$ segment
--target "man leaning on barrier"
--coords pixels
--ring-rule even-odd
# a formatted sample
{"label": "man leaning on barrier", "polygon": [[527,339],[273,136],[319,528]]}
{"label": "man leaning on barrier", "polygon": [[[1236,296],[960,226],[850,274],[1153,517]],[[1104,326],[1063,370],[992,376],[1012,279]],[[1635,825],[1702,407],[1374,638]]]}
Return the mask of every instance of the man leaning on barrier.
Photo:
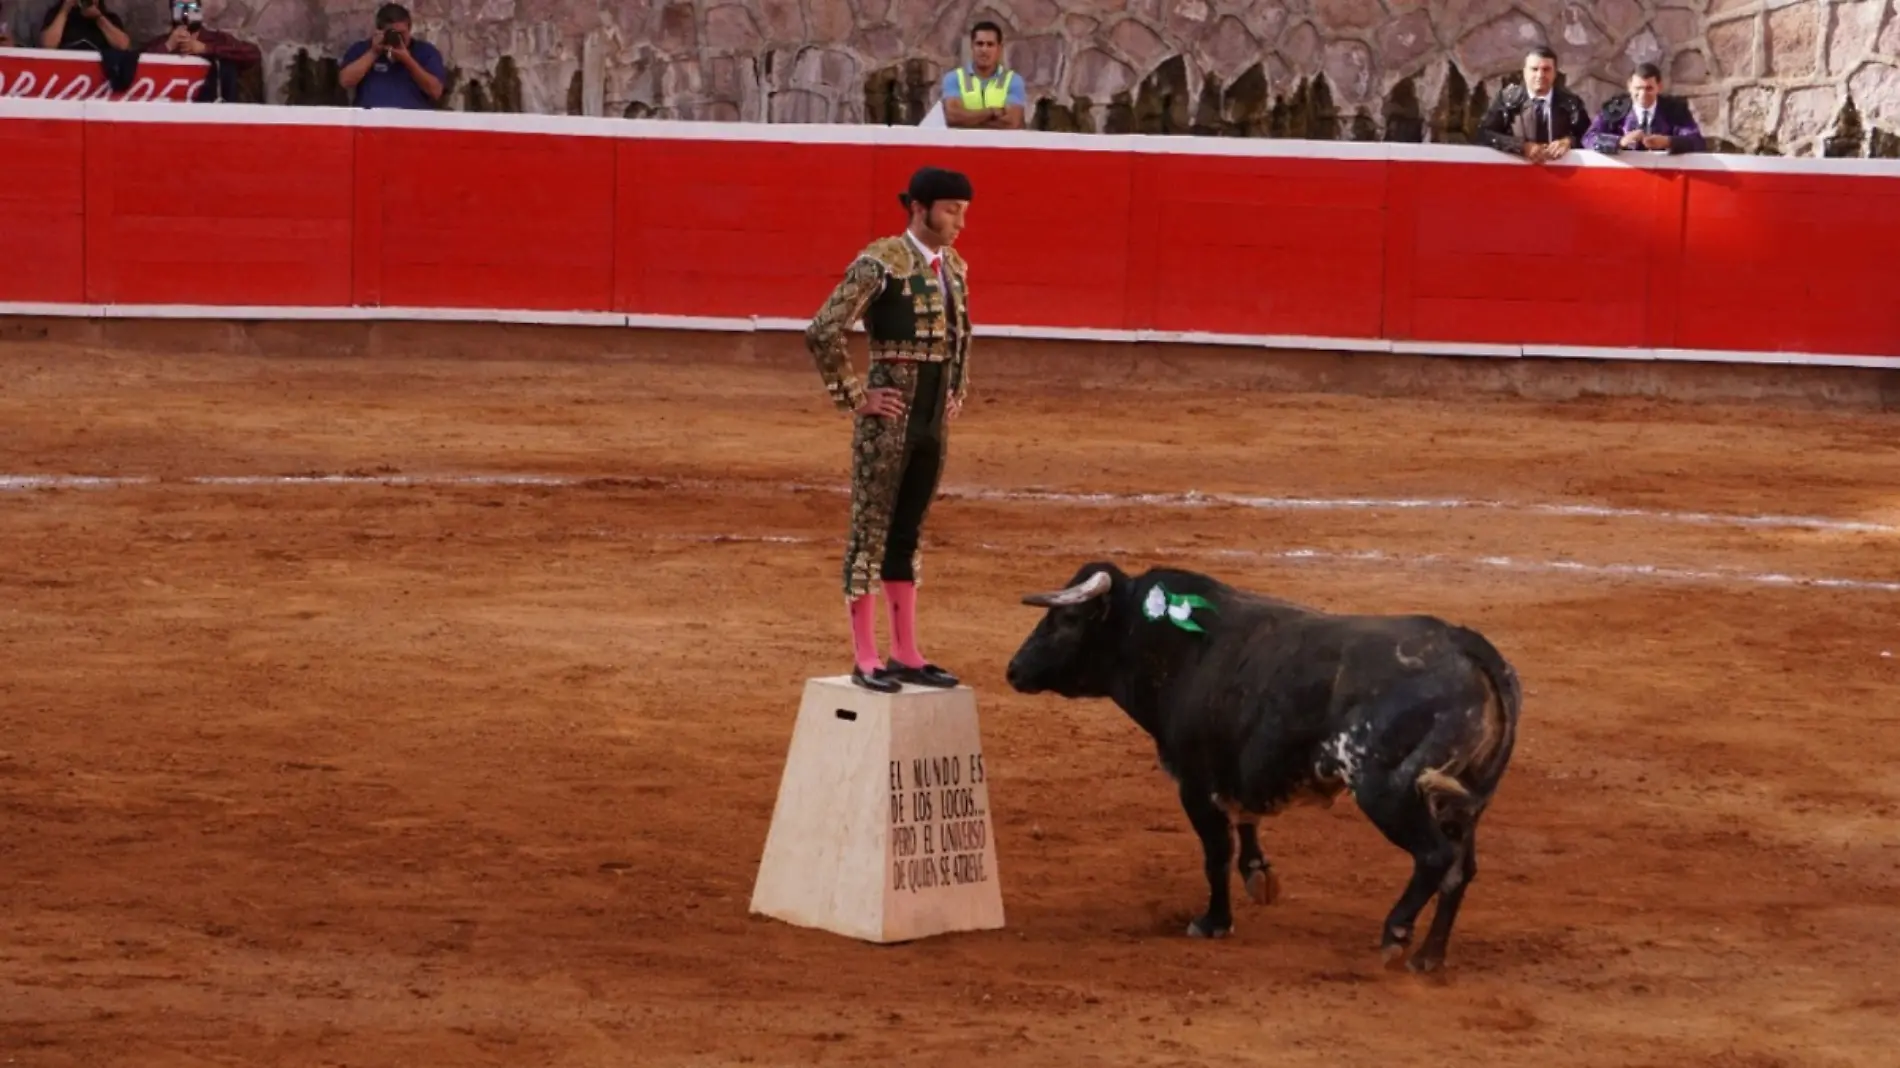
{"label": "man leaning on barrier", "polygon": [[211,64],[212,70],[192,99],[196,102],[229,102],[238,99],[239,80],[246,71],[261,62],[261,51],[257,46],[226,32],[205,27],[203,21],[202,0],[171,0],[169,5],[171,24],[169,32],[148,41],[141,50],[146,53],[159,53],[202,58]]}
{"label": "man leaning on barrier", "polygon": [[1671,153],[1698,152],[1706,149],[1705,141],[1687,101],[1683,98],[1662,93],[1662,72],[1656,64],[1645,63],[1638,66],[1628,82],[1628,91],[1607,100],[1585,138],[1585,147],[1605,153],[1632,151]]}
{"label": "man leaning on barrier", "polygon": [[971,63],[946,73],[941,84],[941,100],[946,124],[951,127],[993,129],[1024,129],[1027,92],[1020,76],[1001,62],[1003,31],[995,22],[986,20],[976,23],[971,32]]}
{"label": "man leaning on barrier", "polygon": [[102,53],[110,50],[129,51],[132,46],[121,16],[106,7],[102,0],[54,0],[42,22],[41,46],[50,49],[91,49]]}
{"label": "man leaning on barrier", "polygon": [[386,3],[376,11],[374,36],[354,44],[345,53],[337,81],[344,89],[354,89],[354,105],[365,108],[435,109],[442,95],[447,78],[446,65],[440,52],[428,42],[413,38],[410,12],[400,4]]}
{"label": "man leaning on barrier", "polygon": [[1570,149],[1582,146],[1583,138],[1590,125],[1589,111],[1579,96],[1557,85],[1556,53],[1546,47],[1538,47],[1528,54],[1523,67],[1524,83],[1505,85],[1482,119],[1477,134],[1480,144],[1538,163],[1561,159]]}

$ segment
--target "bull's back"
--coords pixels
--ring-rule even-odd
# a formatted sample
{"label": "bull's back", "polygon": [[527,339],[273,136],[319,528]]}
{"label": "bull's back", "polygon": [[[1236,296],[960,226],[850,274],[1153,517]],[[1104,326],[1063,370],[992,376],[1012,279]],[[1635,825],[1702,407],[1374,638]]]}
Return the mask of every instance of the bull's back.
{"label": "bull's back", "polygon": [[1463,629],[1436,617],[1422,615],[1333,617],[1326,624],[1337,652],[1336,697],[1346,702],[1371,699],[1386,694],[1402,694],[1416,702],[1429,702],[1437,698],[1465,698],[1484,687],[1482,668],[1466,652]]}

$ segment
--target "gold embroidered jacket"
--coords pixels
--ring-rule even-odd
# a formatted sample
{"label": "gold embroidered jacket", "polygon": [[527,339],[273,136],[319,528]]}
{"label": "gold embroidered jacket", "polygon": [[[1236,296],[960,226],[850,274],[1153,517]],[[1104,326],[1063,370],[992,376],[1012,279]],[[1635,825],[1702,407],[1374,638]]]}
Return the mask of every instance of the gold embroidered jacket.
{"label": "gold embroidered jacket", "polygon": [[948,363],[949,392],[960,404],[967,392],[970,339],[967,293],[967,264],[952,247],[942,253],[956,308],[954,346],[948,340],[945,303],[935,271],[909,238],[902,234],[874,240],[858,254],[805,331],[805,340],[835,404],[846,413],[862,405],[866,390],[850,364],[846,333],[855,322],[864,321],[871,362],[895,359]]}

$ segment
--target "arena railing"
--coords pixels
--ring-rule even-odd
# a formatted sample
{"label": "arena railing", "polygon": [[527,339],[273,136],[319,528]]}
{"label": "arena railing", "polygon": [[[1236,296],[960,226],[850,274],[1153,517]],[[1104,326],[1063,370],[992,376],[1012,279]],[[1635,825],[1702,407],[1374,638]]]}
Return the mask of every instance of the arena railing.
{"label": "arena railing", "polygon": [[728,330],[801,330],[860,246],[904,224],[896,195],[913,167],[930,162],[969,172],[977,193],[960,247],[968,261],[978,335],[1357,351],[1900,366],[1900,302],[1891,297],[1891,249],[1900,246],[1900,161],[1575,152],[1541,167],[1475,146],[606,119],[565,116],[0,99],[0,313],[110,317],[466,320]]}

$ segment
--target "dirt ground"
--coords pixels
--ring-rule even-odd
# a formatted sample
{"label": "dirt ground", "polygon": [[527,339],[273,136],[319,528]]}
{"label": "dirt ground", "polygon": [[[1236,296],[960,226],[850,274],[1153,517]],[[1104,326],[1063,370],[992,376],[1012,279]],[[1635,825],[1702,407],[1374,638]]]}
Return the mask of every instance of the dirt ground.
{"label": "dirt ground", "polygon": [[[1619,400],[1403,399],[1238,390],[1180,375],[1083,385],[1027,366],[980,365],[928,531],[921,619],[926,653],[967,677],[979,696],[1008,929],[879,948],[746,915],[801,685],[848,666],[838,574],[847,425],[797,358],[613,358],[260,356],[23,341],[0,345],[0,475],[102,476],[127,482],[0,488],[0,1040],[0,1063],[26,1065],[887,1065],[1535,1065],[1539,1068],[1891,1067],[1900,1007],[1900,511],[1893,414]],[[1273,907],[1240,906],[1234,938],[1210,944],[1181,936],[1204,891],[1196,843],[1141,733],[1113,706],[1010,694],[1002,667],[1037,617],[1016,598],[1106,555],[1129,567],[1179,562],[1258,589],[1346,611],[1429,611],[1485,630],[1517,665],[1529,693],[1516,760],[1485,826],[1483,860],[1440,979],[1383,971],[1374,944],[1410,866],[1351,806],[1298,810],[1262,828],[1286,893]],[[1127,496],[1194,491],[1304,502]],[[540,484],[458,476],[559,475]]]}

